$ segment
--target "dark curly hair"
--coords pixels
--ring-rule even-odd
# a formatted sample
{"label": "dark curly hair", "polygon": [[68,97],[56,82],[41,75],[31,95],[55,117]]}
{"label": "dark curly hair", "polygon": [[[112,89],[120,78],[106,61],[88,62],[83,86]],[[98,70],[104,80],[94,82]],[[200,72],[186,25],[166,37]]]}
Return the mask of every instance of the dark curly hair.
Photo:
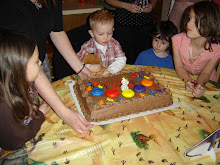
{"label": "dark curly hair", "polygon": [[169,51],[172,55],[172,46],[171,37],[178,33],[178,29],[177,28],[173,23],[174,22],[167,20],[169,21],[162,21],[158,23],[154,24],[154,26],[150,34],[151,37],[155,37],[158,36],[157,38],[161,40],[167,40],[165,41],[169,42]]}

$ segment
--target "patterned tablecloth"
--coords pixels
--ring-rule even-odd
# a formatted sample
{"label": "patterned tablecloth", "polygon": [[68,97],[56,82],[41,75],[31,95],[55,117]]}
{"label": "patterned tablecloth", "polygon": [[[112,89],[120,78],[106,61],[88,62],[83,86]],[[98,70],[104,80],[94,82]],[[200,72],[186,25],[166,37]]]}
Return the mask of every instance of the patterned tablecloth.
{"label": "patterned tablecloth", "polygon": [[[99,165],[145,165],[149,164],[156,165],[177,165],[181,164],[194,165],[205,165],[220,164],[220,152],[216,152],[216,164],[210,156],[191,158],[184,157],[184,153],[190,148],[218,129],[220,128],[220,90],[215,88],[210,82],[205,86],[207,91],[203,100],[193,98],[191,93],[185,91],[184,83],[178,78],[174,70],[155,67],[150,67],[146,66],[154,76],[162,84],[170,89],[172,93],[173,99],[181,107],[158,113],[152,114],[145,116],[101,126],[95,126],[86,134],[80,134],[74,131],[66,124],[51,110],[37,135],[34,140],[26,143],[26,150],[28,153],[28,158],[25,159],[26,163],[35,163],[52,165],[50,164]],[[72,109],[76,108],[70,93],[68,86],[65,82],[71,79],[75,80],[75,75],[73,75],[57,81],[52,84],[58,94],[62,99],[66,106]],[[126,65],[125,69],[135,68],[144,66],[139,66]],[[141,139],[138,142],[137,138]]]}

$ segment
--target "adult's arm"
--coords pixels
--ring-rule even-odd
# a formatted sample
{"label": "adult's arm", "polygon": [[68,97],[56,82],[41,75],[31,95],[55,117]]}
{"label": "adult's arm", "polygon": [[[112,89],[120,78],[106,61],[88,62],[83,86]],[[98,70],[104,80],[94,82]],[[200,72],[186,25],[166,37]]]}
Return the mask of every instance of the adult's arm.
{"label": "adult's arm", "polygon": [[[59,31],[61,32],[52,32],[50,33],[50,37],[52,41],[60,53],[72,68],[76,73],[80,71],[83,66],[82,62],[79,59],[76,54],[76,53],[73,48],[70,42],[68,37],[64,31]],[[83,72],[80,72],[79,76],[82,77],[85,75],[91,75],[91,73],[86,67],[81,71]]]}
{"label": "adult's arm", "polygon": [[40,73],[35,81],[35,86],[41,97],[47,102],[60,118],[64,120],[68,125],[76,131],[83,134],[84,133],[85,133],[93,126],[83,119],[79,112],[72,110],[66,107],[51,85],[49,81],[42,70],[41,71]]}
{"label": "adult's arm", "polygon": [[0,133],[1,131],[0,140],[0,147],[4,149],[5,150],[16,150],[22,148],[25,144],[26,142],[35,137],[45,119],[43,113],[40,112],[40,117],[36,119],[31,120],[29,124],[27,125],[17,123],[14,119],[12,113],[10,109],[6,103],[0,103]]}

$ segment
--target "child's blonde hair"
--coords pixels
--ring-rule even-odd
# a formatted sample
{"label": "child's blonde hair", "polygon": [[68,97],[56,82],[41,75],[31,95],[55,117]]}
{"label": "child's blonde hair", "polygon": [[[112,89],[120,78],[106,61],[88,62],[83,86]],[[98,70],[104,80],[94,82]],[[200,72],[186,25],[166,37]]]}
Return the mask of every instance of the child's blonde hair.
{"label": "child's blonde hair", "polygon": [[105,10],[101,9],[103,10],[98,10],[92,13],[90,16],[89,20],[90,28],[93,29],[95,25],[99,23],[101,24],[112,23],[114,26],[114,20],[113,16],[109,11]]}

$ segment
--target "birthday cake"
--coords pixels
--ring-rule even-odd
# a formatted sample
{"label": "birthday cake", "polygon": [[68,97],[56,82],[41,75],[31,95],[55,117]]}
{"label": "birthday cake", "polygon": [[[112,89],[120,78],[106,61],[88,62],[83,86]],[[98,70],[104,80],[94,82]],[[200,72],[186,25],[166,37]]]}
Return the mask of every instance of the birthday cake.
{"label": "birthday cake", "polygon": [[122,71],[116,74],[110,74],[106,76],[98,75],[92,77],[88,77],[81,79],[79,78],[77,82],[73,87],[76,96],[82,112],[87,121],[92,122],[97,122],[104,121],[142,112],[149,111],[160,108],[167,107],[173,104],[173,101],[169,89],[160,84],[147,69],[140,68],[132,70]]}

